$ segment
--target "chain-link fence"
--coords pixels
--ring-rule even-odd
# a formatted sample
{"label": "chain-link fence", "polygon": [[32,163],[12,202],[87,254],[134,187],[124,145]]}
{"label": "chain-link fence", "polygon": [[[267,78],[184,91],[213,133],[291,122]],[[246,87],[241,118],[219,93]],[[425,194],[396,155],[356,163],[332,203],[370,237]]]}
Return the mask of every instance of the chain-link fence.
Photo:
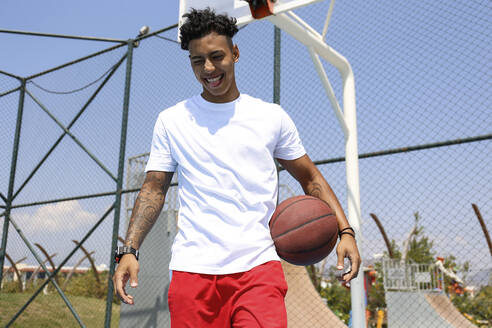
{"label": "chain-link fence", "polygon": [[[418,2],[386,1],[373,2],[355,1],[336,3],[328,31],[327,43],[348,58],[355,72],[360,160],[362,239],[359,243],[363,255],[368,325],[411,326],[418,318],[421,327],[459,327],[462,322],[491,326],[491,254],[482,227],[491,227],[492,146],[491,81],[491,7],[489,1]],[[187,56],[176,42],[177,28],[171,27],[141,39],[138,44],[123,42],[98,54],[27,78],[0,71],[0,152],[0,213],[2,219],[2,260],[4,264],[1,295],[12,306],[1,308],[0,322],[25,324],[43,308],[38,323],[66,316],[66,325],[107,326],[168,326],[167,297],[169,250],[175,231],[177,203],[176,190],[171,190],[162,216],[142,247],[140,286],[135,293],[140,304],[132,308],[104,301],[113,292],[107,280],[112,271],[111,249],[126,230],[126,219],[143,178],[142,172],[151,140],[153,125],[160,111],[200,91],[199,84],[195,83]],[[280,54],[280,103],[295,121],[306,148],[346,208],[344,138],[306,49],[282,32]],[[287,298],[290,327],[342,327],[350,323],[350,291],[336,282],[332,268],[336,261],[334,252],[327,259],[312,267],[283,266],[290,288]],[[242,54],[235,70],[240,91],[273,102],[274,52],[274,27],[264,20],[242,28],[235,39]],[[431,267],[417,278],[434,282],[433,288],[388,289],[383,280],[397,278],[413,263]],[[318,30],[322,29],[329,3],[325,1],[295,12]],[[302,193],[300,186],[284,171],[280,171],[280,200]],[[336,93],[341,98],[341,80],[334,67],[324,65]],[[56,287],[46,281],[47,272],[56,272]],[[398,264],[385,271],[382,264],[390,259]]]}

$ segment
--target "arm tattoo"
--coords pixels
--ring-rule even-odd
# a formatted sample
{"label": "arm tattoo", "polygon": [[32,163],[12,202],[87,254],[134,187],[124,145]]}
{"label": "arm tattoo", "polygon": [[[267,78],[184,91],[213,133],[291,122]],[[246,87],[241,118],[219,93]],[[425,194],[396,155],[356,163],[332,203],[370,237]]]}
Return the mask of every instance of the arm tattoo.
{"label": "arm tattoo", "polygon": [[308,191],[308,194],[314,197],[320,198],[321,194],[321,192],[322,188],[320,184],[316,182],[314,182],[311,187]]}
{"label": "arm tattoo", "polygon": [[134,206],[128,228],[125,241],[125,245],[138,249],[141,245],[144,239],[156,221],[164,203],[166,193],[170,183],[172,175],[168,177],[162,177],[155,173],[149,173],[139,193]]}

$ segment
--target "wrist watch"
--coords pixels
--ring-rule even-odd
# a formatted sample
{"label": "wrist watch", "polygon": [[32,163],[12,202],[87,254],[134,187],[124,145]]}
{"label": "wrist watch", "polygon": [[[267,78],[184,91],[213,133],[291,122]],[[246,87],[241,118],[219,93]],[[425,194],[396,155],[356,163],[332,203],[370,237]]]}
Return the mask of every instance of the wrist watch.
{"label": "wrist watch", "polygon": [[139,257],[139,251],[129,246],[118,246],[115,250],[115,255],[114,257],[115,263],[119,263],[120,260],[123,255],[128,254],[133,254],[138,261]]}

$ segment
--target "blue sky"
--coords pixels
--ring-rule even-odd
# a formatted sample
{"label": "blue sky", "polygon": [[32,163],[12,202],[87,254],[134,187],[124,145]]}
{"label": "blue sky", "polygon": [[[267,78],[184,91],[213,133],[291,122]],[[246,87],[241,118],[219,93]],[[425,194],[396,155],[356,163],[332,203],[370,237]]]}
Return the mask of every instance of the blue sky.
{"label": "blue sky", "polygon": [[[16,1],[8,0],[3,2],[0,12],[0,27],[3,29],[29,31],[47,33],[74,35],[121,39],[125,40],[136,36],[141,26],[148,25],[155,30],[176,23],[178,15],[178,1],[142,1],[137,5],[132,1],[86,1],[82,2],[64,1]],[[105,43],[63,40],[46,38],[25,37],[2,35],[2,41],[9,45],[3,48],[0,58],[2,69],[20,76],[24,76],[47,69],[110,45]]]}
{"label": "blue sky", "polygon": [[[490,1],[427,2],[389,1],[337,1],[327,37],[328,44],[348,58],[355,72],[359,131],[360,153],[491,133],[491,34]],[[471,209],[470,202],[477,202],[490,228],[491,204],[490,141],[470,145],[361,161],[361,201],[365,233],[364,254],[369,258],[383,250],[381,239],[368,215],[372,211],[379,215],[390,236],[400,242],[413,225],[413,212],[420,211],[427,231],[435,240],[439,254],[472,255],[477,267],[487,266],[475,259],[487,254],[481,232]],[[145,1],[138,4],[128,1],[86,1],[82,2],[34,1],[23,2],[6,0],[0,10],[0,29],[4,29],[128,39],[136,35],[141,26],[148,25],[153,31],[177,22],[178,1]],[[127,157],[148,151],[154,119],[160,110],[200,91],[191,74],[185,53],[174,43],[155,38],[142,43],[135,51]],[[314,160],[344,156],[343,138],[306,50],[292,38],[282,34],[282,86],[281,103],[295,121],[310,155]],[[21,202],[112,190],[115,183],[67,138],[18,198]],[[0,69],[21,76],[30,75],[110,46],[106,43],[1,34]],[[73,128],[73,132],[116,176],[124,73],[124,64],[94,105]],[[68,245],[111,204],[111,197],[57,206],[16,210],[26,232],[35,241],[64,235]],[[241,61],[237,67],[238,83],[242,91],[270,101],[272,96],[272,28],[266,21],[247,26],[236,38],[241,51]],[[28,98],[22,135],[17,186],[61,133],[60,129]],[[59,91],[75,89],[99,77],[125,53],[122,49],[69,69],[35,80],[44,87]],[[0,99],[0,110],[10,109],[0,124],[0,139],[0,152],[10,155],[0,160],[0,192],[6,195],[17,95],[13,94]],[[90,88],[72,96],[51,96],[31,85],[27,88],[67,124],[94,89]],[[107,241],[112,226],[108,223],[88,242],[99,262],[107,262]],[[344,205],[345,172],[342,164],[321,167]],[[320,31],[328,8],[328,0],[296,12]],[[43,236],[36,225],[27,223],[48,217],[60,223],[49,237]],[[325,65],[336,92],[340,97],[339,74],[330,65]],[[16,81],[0,77],[0,93],[16,86]],[[20,242],[12,232],[9,243],[13,253]],[[289,177],[281,175],[297,194],[299,189]],[[164,35],[176,39],[176,29]],[[83,223],[73,224],[67,216]]]}

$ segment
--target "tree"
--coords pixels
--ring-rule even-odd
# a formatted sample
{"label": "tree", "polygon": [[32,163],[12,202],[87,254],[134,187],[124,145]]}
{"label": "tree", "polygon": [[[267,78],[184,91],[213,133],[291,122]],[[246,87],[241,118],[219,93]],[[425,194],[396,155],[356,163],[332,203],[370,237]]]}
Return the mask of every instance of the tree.
{"label": "tree", "polygon": [[476,321],[488,321],[488,327],[492,326],[492,286],[483,286],[474,298],[470,297],[467,293],[460,297],[456,297],[452,298],[452,302],[458,309],[461,313],[466,313],[472,317]]}
{"label": "tree", "polygon": [[424,264],[433,263],[435,260],[435,256],[432,250],[433,242],[428,239],[423,233],[423,227],[419,227],[415,233],[414,238],[411,239],[410,244],[410,248],[407,255],[408,259],[416,263],[420,263]]}
{"label": "tree", "polygon": [[424,234],[424,228],[419,226],[419,222],[421,218],[419,213],[415,211],[414,215],[415,221],[415,225],[413,230],[409,237],[409,245],[408,252],[406,255],[406,259],[410,260],[416,263],[421,263],[426,264],[434,262],[434,255],[432,251],[433,242],[428,239]]}
{"label": "tree", "polygon": [[[393,259],[399,260],[400,258],[401,260],[402,255],[397,245],[395,240],[393,239],[392,239],[390,244],[391,250],[392,248]],[[389,258],[389,253],[386,251],[384,251],[384,255]]]}

